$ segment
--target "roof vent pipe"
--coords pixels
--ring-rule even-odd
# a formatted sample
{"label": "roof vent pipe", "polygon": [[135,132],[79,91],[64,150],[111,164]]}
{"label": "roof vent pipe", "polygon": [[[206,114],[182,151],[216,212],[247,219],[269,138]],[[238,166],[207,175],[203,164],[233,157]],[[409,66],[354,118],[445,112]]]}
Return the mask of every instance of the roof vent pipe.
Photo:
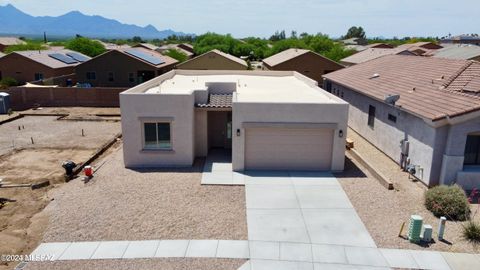
{"label": "roof vent pipe", "polygon": [[380,77],[380,74],[376,73],[374,74],[369,78],[372,79]]}

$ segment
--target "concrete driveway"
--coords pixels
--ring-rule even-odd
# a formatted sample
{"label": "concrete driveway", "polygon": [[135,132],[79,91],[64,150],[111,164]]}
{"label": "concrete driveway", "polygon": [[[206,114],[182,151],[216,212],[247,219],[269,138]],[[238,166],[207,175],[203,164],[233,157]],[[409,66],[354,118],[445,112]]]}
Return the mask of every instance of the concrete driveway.
{"label": "concrete driveway", "polygon": [[332,175],[327,173],[295,172],[247,172],[245,176],[248,233],[248,239],[256,241],[270,241],[315,244],[339,245],[359,247],[376,247],[376,246],[336,178]]}

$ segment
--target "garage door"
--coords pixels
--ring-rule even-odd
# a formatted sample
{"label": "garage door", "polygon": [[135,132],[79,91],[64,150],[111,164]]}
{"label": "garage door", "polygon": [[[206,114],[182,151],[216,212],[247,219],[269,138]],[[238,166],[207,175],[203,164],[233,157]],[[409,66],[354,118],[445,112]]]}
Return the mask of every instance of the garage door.
{"label": "garage door", "polygon": [[315,170],[330,170],[333,144],[333,129],[303,129],[281,128],[250,128],[246,130],[245,153],[245,168],[248,170]]}

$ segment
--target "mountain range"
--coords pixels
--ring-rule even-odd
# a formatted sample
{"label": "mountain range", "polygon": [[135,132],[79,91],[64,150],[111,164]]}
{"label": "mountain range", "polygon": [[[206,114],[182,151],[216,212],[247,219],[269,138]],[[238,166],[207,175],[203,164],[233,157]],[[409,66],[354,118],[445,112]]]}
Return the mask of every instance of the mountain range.
{"label": "mountain range", "polygon": [[130,24],[124,24],[116,20],[110,19],[95,15],[93,16],[86,15],[78,11],[72,11],[60,16],[55,17],[49,16],[32,16],[23,12],[12,5],[9,4],[5,6],[0,6],[0,34],[7,35],[42,36],[45,31],[48,36],[63,37],[69,37],[77,35],[94,38],[131,38],[134,36],[139,36],[144,39],[153,39],[155,38],[162,39],[174,34],[179,36],[186,35],[185,33],[172,31],[171,29],[158,31],[154,26],[150,25],[143,27]]}

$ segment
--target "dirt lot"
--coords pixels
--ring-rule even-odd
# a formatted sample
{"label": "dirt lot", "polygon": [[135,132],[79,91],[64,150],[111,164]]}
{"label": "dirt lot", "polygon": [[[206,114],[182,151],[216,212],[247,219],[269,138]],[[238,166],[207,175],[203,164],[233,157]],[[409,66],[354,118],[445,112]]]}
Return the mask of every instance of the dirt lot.
{"label": "dirt lot", "polygon": [[[48,222],[48,216],[38,214],[48,203],[52,198],[47,196],[47,192],[62,184],[64,171],[60,163],[68,158],[78,163],[82,163],[95,153],[102,145],[114,138],[115,134],[120,133],[120,122],[92,121],[78,121],[58,120],[51,116],[27,116],[11,122],[0,125],[0,178],[12,184],[30,184],[49,180],[53,186],[35,190],[28,188],[0,188],[0,198],[8,203],[0,211],[0,254],[27,254],[38,245]],[[16,264],[5,265],[5,262],[0,262],[0,269],[10,269]],[[84,129],[84,136],[81,135],[81,129]],[[32,137],[35,144],[30,143]]]}
{"label": "dirt lot", "polygon": [[[0,134],[3,134],[0,138],[0,155],[6,154],[14,149],[23,148],[30,148],[69,149],[73,148],[84,149],[96,149],[103,143],[116,134],[120,132],[120,122],[80,121],[58,120],[56,116],[25,116],[25,117],[0,125]],[[82,137],[82,128],[84,132]],[[34,143],[32,145],[32,138]]]}
{"label": "dirt lot", "polygon": [[[463,239],[461,235],[462,223],[447,222],[446,230],[444,238],[447,242],[441,242],[437,239],[427,247],[418,245],[398,237],[401,225],[405,221],[407,227],[410,215],[419,213],[424,219],[424,224],[432,224],[434,231],[434,235],[436,239],[439,219],[433,216],[424,206],[424,193],[427,189],[423,184],[409,180],[407,175],[390,159],[349,129],[348,137],[354,140],[356,150],[371,162],[381,172],[392,180],[396,190],[392,191],[386,190],[376,179],[369,175],[365,175],[366,170],[356,163],[348,160],[345,172],[338,175],[341,184],[364,223],[378,246],[386,248],[421,249],[457,252],[478,253],[479,249]],[[472,210],[476,209],[477,205],[472,205]],[[475,220],[480,221],[478,214]],[[406,235],[407,228],[404,232]]]}
{"label": "dirt lot", "polygon": [[80,181],[74,181],[48,194],[55,199],[44,211],[50,215],[50,223],[44,237],[44,242],[63,241],[118,240],[175,239],[227,239],[242,240],[247,239],[244,187],[222,186],[200,186],[202,163],[198,161],[193,168],[158,171],[138,171],[124,168],[122,148],[106,158],[104,164],[89,183],[85,184]]}
{"label": "dirt lot", "polygon": [[185,270],[189,269],[202,270],[235,270],[245,263],[245,260],[223,259],[175,259],[149,259],[127,260],[101,260],[79,261],[50,262],[36,263],[30,263],[24,270],[50,270],[54,269],[99,270],[111,269],[120,270],[146,269],[153,270]]}

